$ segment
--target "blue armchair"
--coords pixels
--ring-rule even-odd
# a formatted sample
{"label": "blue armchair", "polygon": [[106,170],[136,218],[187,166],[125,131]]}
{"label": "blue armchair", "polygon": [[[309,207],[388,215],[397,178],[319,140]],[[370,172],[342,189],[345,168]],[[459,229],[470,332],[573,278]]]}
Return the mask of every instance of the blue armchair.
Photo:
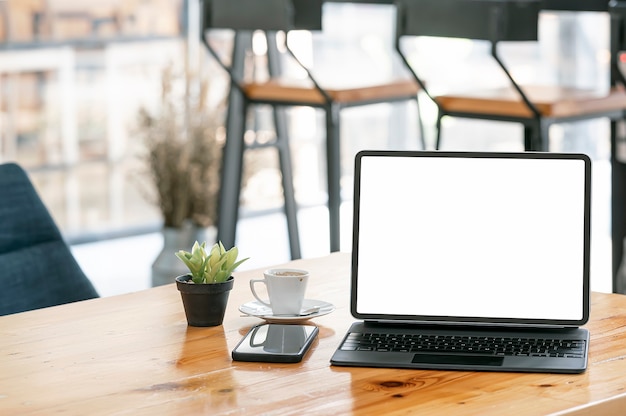
{"label": "blue armchair", "polygon": [[56,224],[38,195],[27,174],[21,167],[13,163],[0,164],[0,315],[4,315],[84,300],[99,297],[90,280],[85,275],[71,253]]}

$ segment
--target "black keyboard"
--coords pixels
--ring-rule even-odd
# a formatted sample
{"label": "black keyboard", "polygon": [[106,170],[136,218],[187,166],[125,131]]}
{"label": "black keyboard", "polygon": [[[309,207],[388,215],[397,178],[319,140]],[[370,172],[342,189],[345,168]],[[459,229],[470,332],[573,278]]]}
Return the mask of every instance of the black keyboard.
{"label": "black keyboard", "polygon": [[579,358],[583,357],[585,348],[585,341],[542,338],[504,337],[454,336],[432,335],[400,335],[377,333],[349,333],[343,343],[340,349],[345,350],[418,353],[444,353],[488,355],[495,356],[534,356]]}

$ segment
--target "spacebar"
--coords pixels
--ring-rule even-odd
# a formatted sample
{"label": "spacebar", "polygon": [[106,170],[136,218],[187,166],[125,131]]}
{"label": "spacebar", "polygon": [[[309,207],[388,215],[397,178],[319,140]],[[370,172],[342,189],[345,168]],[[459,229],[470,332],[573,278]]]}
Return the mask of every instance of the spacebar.
{"label": "spacebar", "polygon": [[492,366],[501,366],[504,358],[505,357],[499,356],[462,355],[448,354],[429,354],[419,353],[414,355],[412,363],[421,364],[437,364],[460,365],[470,365],[477,366],[481,365]]}

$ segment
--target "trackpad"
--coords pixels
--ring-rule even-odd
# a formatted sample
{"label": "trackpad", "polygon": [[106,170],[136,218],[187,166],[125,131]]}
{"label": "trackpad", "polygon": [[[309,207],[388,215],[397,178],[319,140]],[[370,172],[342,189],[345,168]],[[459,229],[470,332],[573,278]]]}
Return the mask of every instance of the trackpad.
{"label": "trackpad", "polygon": [[456,355],[448,354],[415,354],[412,363],[421,364],[436,364],[459,365],[488,366],[501,366],[504,358],[503,357],[485,356]]}

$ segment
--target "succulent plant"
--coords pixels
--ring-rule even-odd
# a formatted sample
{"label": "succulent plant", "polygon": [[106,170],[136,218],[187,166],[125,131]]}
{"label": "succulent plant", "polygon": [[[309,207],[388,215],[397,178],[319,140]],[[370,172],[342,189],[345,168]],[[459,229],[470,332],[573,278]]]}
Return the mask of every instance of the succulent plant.
{"label": "succulent plant", "polygon": [[208,253],[206,249],[206,241],[200,244],[197,240],[192,247],[191,252],[180,250],[174,254],[188,267],[193,282],[197,284],[210,283],[219,283],[227,280],[235,269],[248,258],[237,261],[238,254],[238,247],[233,247],[227,251],[221,242],[215,243]]}

